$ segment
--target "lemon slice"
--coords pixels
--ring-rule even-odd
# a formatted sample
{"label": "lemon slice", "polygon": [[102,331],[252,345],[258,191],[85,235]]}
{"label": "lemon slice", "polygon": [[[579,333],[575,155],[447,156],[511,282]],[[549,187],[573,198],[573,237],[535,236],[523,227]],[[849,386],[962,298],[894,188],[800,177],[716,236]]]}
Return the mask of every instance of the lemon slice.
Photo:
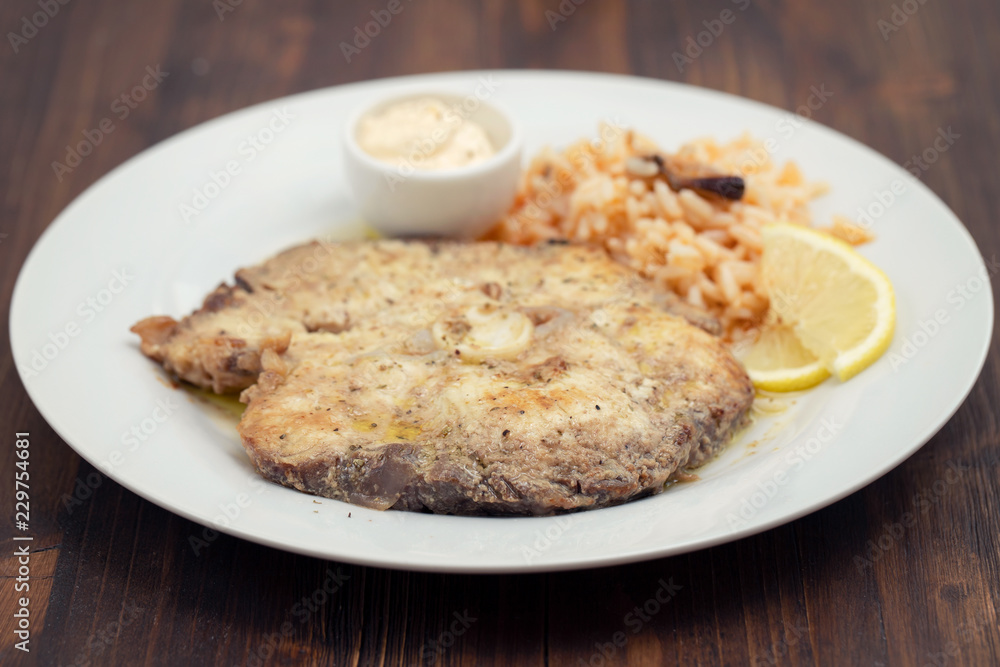
{"label": "lemon slice", "polygon": [[831,375],[817,357],[802,345],[791,328],[776,323],[762,329],[757,339],[741,359],[744,364],[755,387],[768,391],[783,392],[803,390],[815,386]]}
{"label": "lemon slice", "polygon": [[[844,242],[817,231],[791,224],[774,224],[764,228],[762,235],[764,249],[761,264],[761,276],[771,301],[771,313],[775,322],[794,334],[802,349],[783,352],[802,369],[808,367],[801,355],[803,350],[811,353],[822,366],[844,382],[870,365],[884,353],[891,341],[895,325],[895,301],[891,282],[882,271]],[[773,348],[775,336],[760,336],[764,341],[759,356],[765,356],[767,348]],[[773,360],[767,370],[778,371]],[[787,340],[786,334],[778,334],[778,340]]]}

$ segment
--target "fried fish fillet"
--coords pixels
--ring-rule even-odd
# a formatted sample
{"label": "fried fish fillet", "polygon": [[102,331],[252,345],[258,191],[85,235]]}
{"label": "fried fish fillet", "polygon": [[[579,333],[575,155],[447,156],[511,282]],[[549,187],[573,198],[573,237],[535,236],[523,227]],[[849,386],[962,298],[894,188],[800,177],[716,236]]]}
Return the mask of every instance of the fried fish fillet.
{"label": "fried fish fillet", "polygon": [[547,514],[613,505],[661,490],[673,474],[711,459],[744,423],[754,394],[746,373],[712,331],[715,322],[656,289],[598,249],[559,245],[520,247],[489,243],[378,241],[300,246],[236,275],[235,285],[216,288],[200,310],[179,322],[163,317],[147,318],[132,328],[142,337],[141,350],[180,378],[221,393],[241,390],[246,409],[238,428],[246,451],[263,477],[300,490],[369,507],[465,514]]}

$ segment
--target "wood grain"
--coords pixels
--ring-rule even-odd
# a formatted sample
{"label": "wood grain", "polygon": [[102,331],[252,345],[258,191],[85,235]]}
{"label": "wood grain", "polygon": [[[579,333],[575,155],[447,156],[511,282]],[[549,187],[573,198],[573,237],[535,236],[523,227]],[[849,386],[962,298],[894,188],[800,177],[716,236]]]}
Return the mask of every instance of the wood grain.
{"label": "wood grain", "polygon": [[[749,664],[990,665],[1000,662],[1000,428],[1000,365],[995,345],[971,396],[939,434],[903,465],[856,494],[787,526],[713,549],[624,567],[544,575],[454,576],[388,571],[309,559],[221,535],[197,556],[187,542],[202,529],[105,480],[72,512],[59,500],[95,472],[57,436],[34,409],[16,374],[6,326],[0,328],[1,471],[12,478],[15,430],[31,432],[32,525],[31,654],[13,650],[16,560],[10,545],[0,557],[0,664],[626,665]],[[584,2],[553,24],[560,0],[409,1],[378,38],[347,62],[338,45],[387,3],[242,2],[219,14],[210,1],[67,3],[25,43],[0,47],[3,93],[0,97],[0,310],[6,314],[17,273],[33,244],[58,212],[98,178],[145,148],[205,120],[250,104],[300,91],[377,77],[466,68],[558,68],[619,72],[694,83],[793,109],[805,103],[813,87],[825,85],[834,95],[814,117],[902,163],[926,149],[939,129],[950,127],[962,137],[920,176],[963,220],[988,259],[1000,249],[995,149],[1000,143],[1000,97],[992,67],[1000,58],[1000,5],[983,0],[927,3],[883,39],[878,21],[892,21],[892,2],[793,3],[780,0]],[[113,101],[157,64],[171,74],[75,170],[57,179],[50,165],[109,113]],[[736,17],[697,58],[679,67],[675,55],[725,9]],[[16,34],[39,5],[21,0],[0,5],[0,28]],[[16,531],[6,509],[0,525],[7,545]],[[0,483],[2,507],[13,507],[13,484]],[[888,530],[892,546],[863,561]],[[916,519],[900,533],[893,528],[909,511]]]}

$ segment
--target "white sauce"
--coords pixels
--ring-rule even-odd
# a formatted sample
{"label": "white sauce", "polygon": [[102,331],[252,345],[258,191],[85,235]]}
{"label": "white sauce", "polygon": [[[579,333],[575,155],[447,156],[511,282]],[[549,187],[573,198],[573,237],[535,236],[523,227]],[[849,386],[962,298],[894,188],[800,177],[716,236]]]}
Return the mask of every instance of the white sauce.
{"label": "white sauce", "polygon": [[357,140],[362,149],[376,159],[403,167],[432,170],[468,166],[486,160],[496,152],[482,126],[464,118],[461,114],[438,99],[420,98],[395,104],[378,113],[363,117],[358,127]]}

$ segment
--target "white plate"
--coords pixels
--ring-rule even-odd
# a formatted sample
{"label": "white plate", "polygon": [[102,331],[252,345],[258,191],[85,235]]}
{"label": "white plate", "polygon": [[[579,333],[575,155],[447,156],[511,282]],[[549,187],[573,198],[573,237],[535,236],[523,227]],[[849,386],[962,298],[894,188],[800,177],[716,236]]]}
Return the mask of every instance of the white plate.
{"label": "white plate", "polygon": [[[311,92],[248,108],[193,128],[142,153],[103,178],[70,205],[46,231],[25,263],[14,292],[10,321],[13,356],[32,400],[54,429],[83,457],[144,498],[204,525],[263,544],[324,558],[388,567],[453,572],[518,572],[566,569],[630,562],[698,549],[762,531],[823,507],[866,485],[910,456],[945,423],[967,396],[983,364],[992,330],[993,301],[984,263],[967,231],[938,198],[896,165],[853,140],[780,110],[724,94],[660,81],[595,74],[497,71],[441,74],[376,81]],[[830,380],[777,416],[762,419],[720,458],[700,471],[701,480],[624,506],[561,517],[498,519],[371,511],[264,483],[256,477],[233,430],[204,405],[169,387],[140,353],[128,326],[149,314],[185,315],[237,268],[263,260],[284,247],[325,234],[348,236],[359,233],[342,174],[339,138],[347,115],[362,104],[411,88],[474,94],[478,88],[522,121],[528,153],[595,134],[602,118],[636,127],[670,149],[698,135],[731,138],[746,130],[772,142],[775,159],[796,159],[809,179],[828,181],[833,191],[813,208],[820,222],[836,211],[853,216],[860,206],[872,210],[877,240],[861,250],[888,273],[897,290],[899,328],[889,354],[846,385]],[[196,188],[207,197],[207,206],[185,223],[179,205],[192,205]],[[221,177],[228,164],[239,168],[235,176]],[[903,183],[904,194],[891,195],[893,183]]]}

